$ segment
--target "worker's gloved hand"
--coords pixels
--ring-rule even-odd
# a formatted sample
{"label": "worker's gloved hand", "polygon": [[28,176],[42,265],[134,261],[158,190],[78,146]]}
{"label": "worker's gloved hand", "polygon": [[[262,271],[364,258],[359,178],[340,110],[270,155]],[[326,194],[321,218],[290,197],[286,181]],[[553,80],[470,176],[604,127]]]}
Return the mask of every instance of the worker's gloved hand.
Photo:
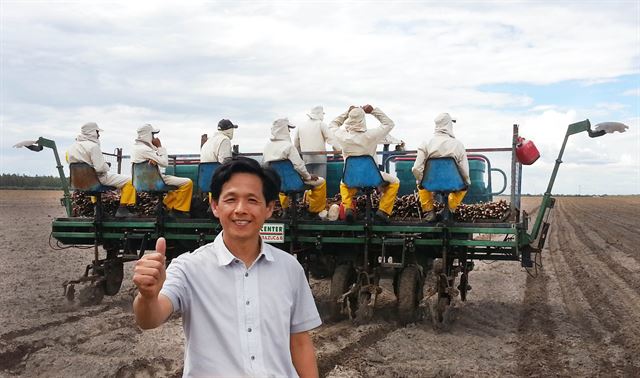
{"label": "worker's gloved hand", "polygon": [[155,138],[155,136],[152,140],[152,144],[157,147],[162,147],[161,142],[159,138]]}
{"label": "worker's gloved hand", "polygon": [[612,133],[616,131],[622,133],[624,132],[630,127],[620,122],[604,122],[596,125],[595,126],[595,132],[603,130],[607,133]]}
{"label": "worker's gloved hand", "polygon": [[365,113],[370,114],[373,110],[374,109],[372,105],[366,104],[368,105],[365,105],[361,108],[363,109]]}
{"label": "worker's gloved hand", "polygon": [[313,181],[318,180],[319,177],[316,175],[311,174],[310,176],[310,180]]}

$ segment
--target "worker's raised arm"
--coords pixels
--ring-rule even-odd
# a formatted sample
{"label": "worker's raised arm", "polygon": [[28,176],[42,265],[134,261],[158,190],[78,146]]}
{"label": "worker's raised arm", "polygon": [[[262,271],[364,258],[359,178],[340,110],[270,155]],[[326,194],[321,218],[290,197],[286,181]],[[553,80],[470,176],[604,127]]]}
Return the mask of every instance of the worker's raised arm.
{"label": "worker's raised arm", "polygon": [[369,112],[382,124],[376,128],[369,129],[367,133],[369,136],[371,138],[377,142],[379,140],[383,138],[393,129],[395,125],[393,121],[380,109],[376,107]]}

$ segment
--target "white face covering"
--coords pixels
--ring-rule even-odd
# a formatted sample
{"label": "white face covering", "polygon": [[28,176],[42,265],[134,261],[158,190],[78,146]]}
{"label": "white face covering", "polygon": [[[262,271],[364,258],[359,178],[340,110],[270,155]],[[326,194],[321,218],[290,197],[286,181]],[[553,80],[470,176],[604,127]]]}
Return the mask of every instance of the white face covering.
{"label": "white face covering", "polygon": [[230,128],[232,129],[222,130],[220,131],[221,133],[230,139],[233,139],[234,132],[235,128]]}

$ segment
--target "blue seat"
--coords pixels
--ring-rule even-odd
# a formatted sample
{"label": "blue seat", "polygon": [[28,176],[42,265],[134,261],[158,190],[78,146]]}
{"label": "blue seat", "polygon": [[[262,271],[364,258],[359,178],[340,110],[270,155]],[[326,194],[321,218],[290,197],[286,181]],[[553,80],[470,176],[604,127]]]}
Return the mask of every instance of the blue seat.
{"label": "blue seat", "polygon": [[373,157],[369,155],[363,155],[361,156],[350,156],[346,159],[344,168],[342,182],[348,187],[362,189],[372,189],[382,185],[384,181],[376,163]]}
{"label": "blue seat", "polygon": [[454,158],[448,157],[442,158],[432,158],[427,160],[426,163],[423,178],[421,182],[422,187],[429,191],[439,193],[450,193],[466,189],[466,185],[459,171],[458,167]]}
{"label": "blue seat", "polygon": [[140,163],[132,163],[132,179],[135,190],[141,192],[162,193],[177,189],[177,186],[167,185],[164,181],[157,165],[146,162]]}
{"label": "blue seat", "polygon": [[72,163],[69,165],[70,173],[70,178],[71,188],[92,195],[109,191],[116,190],[117,187],[102,185],[99,180],[96,171],[92,166],[86,163]]}
{"label": "blue seat", "polygon": [[274,169],[279,176],[281,181],[280,192],[287,194],[300,193],[311,188],[304,183],[299,173],[295,169],[289,159],[284,160],[272,161],[267,164],[273,169]]}
{"label": "blue seat", "polygon": [[201,193],[206,193],[211,191],[212,178],[215,172],[222,163],[216,162],[201,162],[198,167],[198,187]]}

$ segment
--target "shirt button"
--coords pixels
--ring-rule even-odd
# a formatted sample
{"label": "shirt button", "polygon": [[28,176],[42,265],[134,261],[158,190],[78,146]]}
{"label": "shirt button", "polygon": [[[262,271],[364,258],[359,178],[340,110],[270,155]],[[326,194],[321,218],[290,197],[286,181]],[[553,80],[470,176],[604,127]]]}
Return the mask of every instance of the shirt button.
{"label": "shirt button", "polygon": [[250,301],[246,301],[246,305],[249,305],[250,303]]}
{"label": "shirt button", "polygon": [[249,272],[245,273],[245,277],[248,277],[249,274],[247,273]]}
{"label": "shirt button", "polygon": [[255,360],[255,356],[251,356],[251,360]]}
{"label": "shirt button", "polygon": [[252,329],[250,328],[249,327],[247,331],[249,332],[252,332]]}

